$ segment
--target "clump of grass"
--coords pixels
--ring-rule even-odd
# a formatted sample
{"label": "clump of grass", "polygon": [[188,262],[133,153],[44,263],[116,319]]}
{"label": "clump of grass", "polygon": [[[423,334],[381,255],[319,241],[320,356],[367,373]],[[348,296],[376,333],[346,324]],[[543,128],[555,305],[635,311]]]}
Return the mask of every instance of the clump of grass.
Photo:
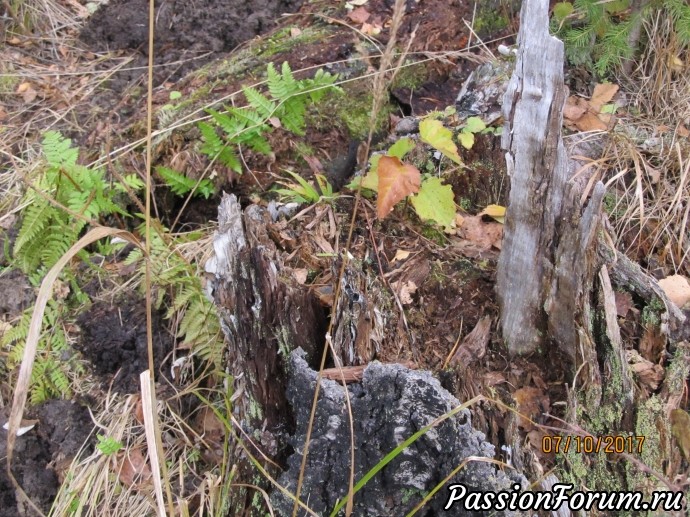
{"label": "clump of grass", "polygon": [[690,146],[687,138],[690,107],[687,101],[687,92],[690,88],[690,78],[679,61],[688,54],[689,44],[677,37],[677,25],[667,11],[660,8],[642,24],[647,45],[632,76],[620,78],[620,83],[630,101],[627,114],[622,118],[615,136],[610,142],[608,157],[613,177],[608,183],[614,210],[610,213],[619,245],[647,264],[656,263],[681,274],[690,275],[690,236],[688,232],[690,213]]}

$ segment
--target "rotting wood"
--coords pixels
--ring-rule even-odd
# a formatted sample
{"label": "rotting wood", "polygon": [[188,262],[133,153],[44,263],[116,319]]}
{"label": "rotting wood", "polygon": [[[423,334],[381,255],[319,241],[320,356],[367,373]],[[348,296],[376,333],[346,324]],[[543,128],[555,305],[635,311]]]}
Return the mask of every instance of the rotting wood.
{"label": "rotting wood", "polygon": [[270,432],[285,424],[289,411],[285,397],[285,372],[283,360],[294,349],[301,347],[310,354],[322,344],[324,323],[323,311],[314,297],[306,288],[294,285],[286,279],[275,244],[268,236],[268,214],[260,207],[252,205],[243,211],[235,196],[225,194],[219,208],[219,228],[214,237],[214,255],[205,268],[214,276],[211,283],[214,300],[219,309],[227,343],[225,359],[227,370],[234,380],[234,392],[241,395],[236,398],[235,409],[241,423],[249,430],[266,429]]}

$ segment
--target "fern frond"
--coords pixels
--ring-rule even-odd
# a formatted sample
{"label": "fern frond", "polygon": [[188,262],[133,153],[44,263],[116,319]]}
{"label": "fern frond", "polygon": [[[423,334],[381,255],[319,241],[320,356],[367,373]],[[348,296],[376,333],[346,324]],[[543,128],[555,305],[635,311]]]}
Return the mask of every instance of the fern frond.
{"label": "fern frond", "polygon": [[69,398],[71,395],[71,390],[70,381],[65,372],[60,366],[60,365],[53,362],[52,367],[48,370],[50,381],[54,388],[54,392],[59,396],[63,398]]}
{"label": "fern frond", "polygon": [[21,228],[14,245],[14,255],[16,257],[28,243],[36,238],[40,232],[46,228],[50,222],[56,209],[45,200],[41,198],[36,198],[32,204],[28,206],[24,212]]}
{"label": "fern frond", "polygon": [[156,171],[175,194],[179,196],[183,196],[193,191],[195,195],[202,195],[207,199],[214,191],[212,182],[208,179],[204,179],[199,182],[180,173],[170,168],[159,166]]}
{"label": "fern frond", "polygon": [[243,92],[250,106],[255,109],[258,114],[264,119],[267,119],[273,116],[277,105],[253,87],[243,87]]}
{"label": "fern frond", "polygon": [[674,28],[681,43],[686,44],[690,43],[690,7],[684,0],[666,0],[664,3],[665,7],[669,10],[674,23]]}
{"label": "fern frond", "polygon": [[44,136],[42,143],[43,152],[49,164],[54,167],[70,167],[76,164],[78,157],[78,148],[71,148],[71,140],[63,137],[59,132],[53,131],[47,131]]}
{"label": "fern frond", "polygon": [[221,140],[212,126],[204,122],[200,122],[199,127],[202,134],[203,143],[200,149],[200,151],[208,156],[212,159],[216,159],[224,165],[240,174],[242,170],[241,162],[238,160],[230,146]]}
{"label": "fern frond", "polygon": [[41,239],[40,256],[40,263],[50,269],[67,251],[77,239],[77,236],[67,227],[60,225],[50,225],[47,230],[45,236]]}
{"label": "fern frond", "polygon": [[227,113],[221,113],[212,109],[208,109],[207,112],[211,115],[213,119],[230,138],[234,138],[244,129],[245,125],[241,121]]}
{"label": "fern frond", "polygon": [[3,334],[0,339],[0,347],[7,348],[17,343],[26,339],[31,318],[32,313],[32,309],[26,309],[19,321]]}
{"label": "fern frond", "polygon": [[278,73],[272,63],[269,64],[267,69],[268,85],[269,92],[273,98],[280,102],[283,102],[299,91],[299,84],[295,79],[288,63],[284,62],[282,66],[282,73]]}
{"label": "fern frond", "polygon": [[302,97],[294,97],[284,102],[282,108],[281,121],[286,129],[299,136],[303,136],[305,133],[305,121],[304,117],[306,112],[306,106]]}

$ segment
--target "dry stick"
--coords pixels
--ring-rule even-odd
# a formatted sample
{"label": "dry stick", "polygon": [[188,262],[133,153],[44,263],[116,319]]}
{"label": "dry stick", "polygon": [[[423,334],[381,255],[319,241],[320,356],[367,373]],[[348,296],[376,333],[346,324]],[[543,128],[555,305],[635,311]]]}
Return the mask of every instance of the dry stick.
{"label": "dry stick", "polygon": [[[309,447],[317,405],[328,349],[332,344],[330,340],[336,315],[337,301],[340,295],[342,279],[349,259],[349,252],[361,197],[361,181],[358,186],[344,253],[337,280],[334,295],[334,302],[326,339],[328,346],[324,346],[319,371],[317,375],[315,390],[307,430],[302,458],[295,495],[292,517],[297,517],[299,501],[305,473]],[[397,33],[405,11],[405,0],[396,0],[394,7],[393,17],[390,30],[391,35],[381,60],[379,71],[374,80],[374,98],[370,120],[370,128],[365,150],[368,157],[377,116],[381,108],[382,96],[385,86],[385,74],[391,62],[397,37]],[[354,494],[354,434],[350,404],[347,388],[345,388],[345,398],[349,411],[351,463],[346,511],[346,515],[350,515],[352,511]],[[345,386],[344,375],[342,381]]]}
{"label": "dry stick", "polygon": [[[151,179],[152,153],[153,111],[153,67],[154,45],[154,33],[155,19],[154,0],[149,0],[149,24],[147,110],[146,162],[145,237],[145,253],[146,257],[145,268],[146,316],[148,366],[150,373],[151,393],[155,393],[155,376],[153,356],[152,315],[151,270]],[[171,517],[175,515],[173,501],[164,452],[162,445],[159,419],[153,414],[153,432],[157,457],[164,459],[159,463],[162,475],[165,480],[165,487],[168,506],[168,511]],[[152,468],[156,466],[152,463]]]}

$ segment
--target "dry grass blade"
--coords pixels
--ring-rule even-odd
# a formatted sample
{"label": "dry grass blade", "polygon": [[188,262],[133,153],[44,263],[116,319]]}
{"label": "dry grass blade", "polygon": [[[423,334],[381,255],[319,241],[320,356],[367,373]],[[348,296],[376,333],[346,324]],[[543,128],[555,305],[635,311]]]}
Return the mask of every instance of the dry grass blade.
{"label": "dry grass blade", "polygon": [[43,280],[36,301],[30,324],[11,409],[9,421],[7,444],[7,472],[8,476],[18,491],[37,512],[41,514],[22,489],[12,474],[11,467],[16,436],[24,412],[31,379],[31,375],[37,351],[45,309],[52,293],[53,286],[65,265],[80,251],[89,245],[103,238],[116,235],[141,248],[139,241],[131,233],[117,229],[106,227],[97,227],[91,230],[69,249],[51,269]]}
{"label": "dry grass blade", "polygon": [[158,431],[155,391],[153,387],[152,379],[149,371],[147,370],[140,374],[140,379],[142,399],[142,406],[145,430],[154,485],[158,514],[163,517],[166,515],[164,498],[162,488],[160,458],[158,454],[159,447],[158,442],[160,435]]}

